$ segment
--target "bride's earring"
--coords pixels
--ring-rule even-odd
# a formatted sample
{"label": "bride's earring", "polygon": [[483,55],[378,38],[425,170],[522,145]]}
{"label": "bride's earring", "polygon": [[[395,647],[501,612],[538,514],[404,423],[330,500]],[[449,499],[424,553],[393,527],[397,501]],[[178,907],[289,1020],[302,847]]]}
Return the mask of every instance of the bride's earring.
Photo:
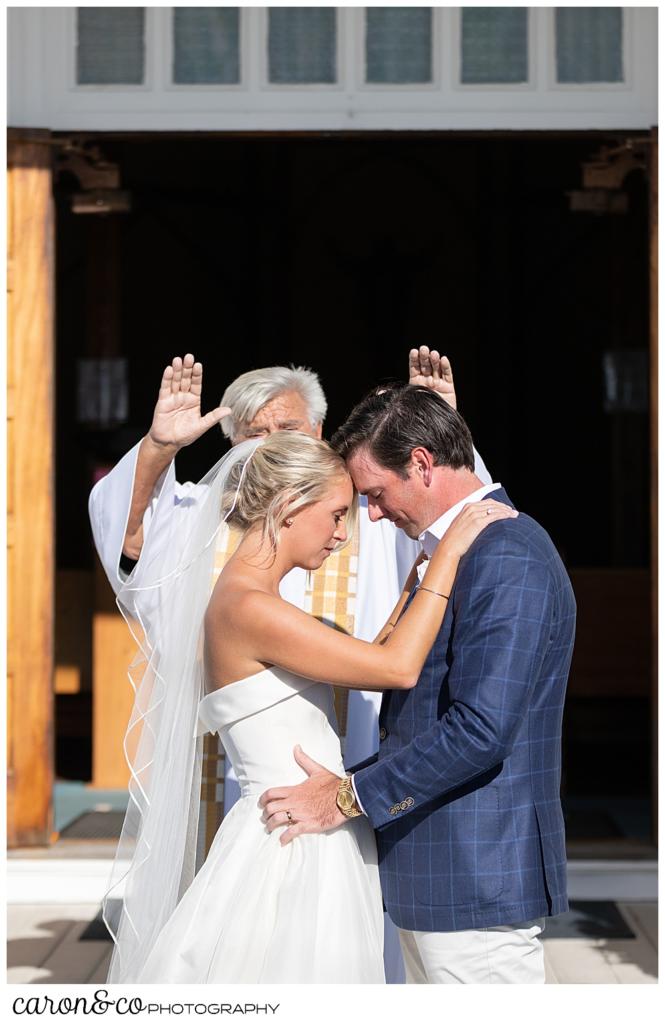
{"label": "bride's earring", "polygon": [[285,525],[287,526],[291,526],[293,523],[293,519],[291,518],[287,518],[285,521]]}

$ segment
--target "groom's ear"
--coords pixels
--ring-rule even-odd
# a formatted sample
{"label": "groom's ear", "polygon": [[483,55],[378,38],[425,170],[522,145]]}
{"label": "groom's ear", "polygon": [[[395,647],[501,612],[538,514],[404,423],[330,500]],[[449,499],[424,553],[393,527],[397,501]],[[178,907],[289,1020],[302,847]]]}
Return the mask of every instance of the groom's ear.
{"label": "groom's ear", "polygon": [[417,447],[412,450],[411,455],[411,463],[412,471],[419,476],[426,487],[430,486],[432,482],[434,465],[434,459],[432,453],[427,449],[423,447]]}

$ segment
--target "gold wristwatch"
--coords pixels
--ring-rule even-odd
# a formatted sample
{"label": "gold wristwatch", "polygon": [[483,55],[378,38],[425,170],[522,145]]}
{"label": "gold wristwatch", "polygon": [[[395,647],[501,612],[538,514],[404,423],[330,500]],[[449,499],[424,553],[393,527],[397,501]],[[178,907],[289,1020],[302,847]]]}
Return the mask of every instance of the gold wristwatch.
{"label": "gold wristwatch", "polygon": [[340,780],[336,800],[337,805],[341,812],[348,818],[352,818],[363,814],[358,806],[352,785],[350,776],[347,776]]}

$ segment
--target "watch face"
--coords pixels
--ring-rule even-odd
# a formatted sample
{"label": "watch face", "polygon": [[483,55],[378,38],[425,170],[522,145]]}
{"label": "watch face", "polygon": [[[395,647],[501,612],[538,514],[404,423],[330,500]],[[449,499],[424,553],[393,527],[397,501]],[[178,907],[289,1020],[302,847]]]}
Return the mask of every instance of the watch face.
{"label": "watch face", "polygon": [[342,790],[338,795],[337,800],[338,805],[342,811],[347,811],[353,808],[355,802],[354,795],[346,790]]}

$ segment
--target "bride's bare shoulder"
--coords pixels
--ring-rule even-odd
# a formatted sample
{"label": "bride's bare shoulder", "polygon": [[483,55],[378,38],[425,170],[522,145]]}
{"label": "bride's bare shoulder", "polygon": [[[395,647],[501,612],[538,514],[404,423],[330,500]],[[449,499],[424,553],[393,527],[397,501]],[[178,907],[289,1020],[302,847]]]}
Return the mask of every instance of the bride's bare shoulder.
{"label": "bride's bare shoulder", "polygon": [[287,612],[292,606],[280,597],[269,593],[259,588],[251,581],[243,580],[241,576],[233,576],[226,579],[220,577],[213,591],[206,614],[206,621],[211,622],[223,617],[227,623],[245,627],[256,624],[266,617],[279,616]]}

